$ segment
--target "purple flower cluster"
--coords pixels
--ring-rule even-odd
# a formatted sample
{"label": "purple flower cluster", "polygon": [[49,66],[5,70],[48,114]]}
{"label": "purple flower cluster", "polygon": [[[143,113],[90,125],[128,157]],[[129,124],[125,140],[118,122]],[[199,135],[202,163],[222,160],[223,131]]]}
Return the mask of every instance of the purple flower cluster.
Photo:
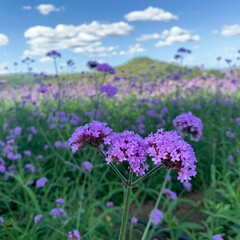
{"label": "purple flower cluster", "polygon": [[161,211],[158,209],[157,208],[154,212],[153,209],[150,214],[150,215],[152,218],[152,223],[155,225],[157,225],[162,221],[163,215],[162,211]]}
{"label": "purple flower cluster", "polygon": [[67,216],[67,214],[64,209],[60,208],[53,208],[50,212],[50,214],[54,217],[52,218],[59,219],[66,218]]}
{"label": "purple flower cluster", "polygon": [[41,220],[43,216],[40,214],[38,216],[37,214],[34,218],[34,223],[38,223],[40,220],[41,222]]}
{"label": "purple flower cluster", "polygon": [[103,73],[108,74],[115,74],[115,69],[113,67],[106,63],[98,63],[97,67],[96,65],[96,70]]}
{"label": "purple flower cluster", "polygon": [[48,181],[48,179],[43,177],[39,179],[36,181],[36,188],[40,188],[45,186],[45,185]]}
{"label": "purple flower cluster", "polygon": [[191,177],[196,175],[195,166],[196,159],[195,154],[192,148],[188,143],[181,139],[181,138],[176,131],[168,131],[164,132],[163,129],[159,129],[156,134],[151,134],[146,138],[146,142],[148,146],[147,152],[153,161],[155,165],[163,164],[165,167],[175,169],[178,173],[178,179],[182,182],[191,180]]}
{"label": "purple flower cluster", "polygon": [[107,156],[106,160],[108,163],[116,161],[119,164],[123,162],[128,162],[129,166],[130,169],[135,173],[140,176],[144,175],[146,170],[148,169],[148,165],[146,162],[147,158],[146,157],[147,145],[146,145],[144,140],[137,134],[131,131],[125,131],[121,133],[114,133],[105,138],[104,141],[105,144],[109,145],[108,151],[107,152]]}
{"label": "purple flower cluster", "polygon": [[72,135],[69,140],[69,143],[71,147],[73,153],[83,148],[88,144],[94,147],[99,147],[99,145],[103,143],[103,139],[108,136],[108,135],[111,131],[111,130],[107,125],[106,123],[97,121],[93,121],[92,123],[82,126],[78,127]]}
{"label": "purple flower cluster", "polygon": [[96,61],[89,61],[88,60],[87,65],[90,69],[93,69],[100,72],[107,74],[115,74],[115,69],[113,67],[106,63],[99,63]]}
{"label": "purple flower cluster", "polygon": [[82,168],[83,169],[88,172],[91,172],[93,167],[92,163],[88,161],[84,161],[81,166]]}
{"label": "purple flower cluster", "polygon": [[90,69],[95,69],[97,67],[98,63],[97,61],[89,61],[88,60],[87,65]]}
{"label": "purple flower cluster", "polygon": [[177,198],[177,194],[169,189],[164,188],[166,189],[163,190],[163,194],[164,194],[168,195],[171,200],[176,200]]}
{"label": "purple flower cluster", "polygon": [[118,89],[110,84],[106,84],[99,87],[100,92],[106,94],[106,96],[110,98],[114,96],[118,91]]}
{"label": "purple flower cluster", "polygon": [[224,240],[220,234],[217,234],[213,236],[213,239],[216,240]]}
{"label": "purple flower cluster", "polygon": [[81,238],[80,234],[78,230],[73,230],[73,231],[68,233],[68,238],[71,239],[76,240],[80,240]]}
{"label": "purple flower cluster", "polygon": [[197,141],[201,138],[202,134],[202,130],[203,126],[201,119],[191,114],[193,113],[190,112],[188,113],[184,113],[179,115],[173,120],[173,124],[176,129],[182,134],[190,134],[191,140],[193,140]]}
{"label": "purple flower cluster", "polygon": [[55,50],[53,50],[48,52],[47,51],[46,56],[51,57],[56,59],[57,58],[61,58],[61,54]]}

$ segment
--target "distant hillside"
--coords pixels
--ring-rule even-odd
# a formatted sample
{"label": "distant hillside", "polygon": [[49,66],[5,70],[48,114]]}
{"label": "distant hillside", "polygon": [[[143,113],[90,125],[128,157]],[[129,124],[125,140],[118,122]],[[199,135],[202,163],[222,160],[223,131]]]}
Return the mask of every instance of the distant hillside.
{"label": "distant hillside", "polygon": [[180,66],[176,64],[163,62],[146,57],[138,57],[140,58],[135,58],[131,60],[120,66],[116,67],[116,71],[117,75],[125,76],[130,75],[134,75],[155,74],[159,74],[160,76],[164,76],[171,73],[172,74],[183,73],[187,73],[188,77],[191,77],[196,76],[200,74],[200,70],[197,67],[193,68],[188,67],[184,66]]}

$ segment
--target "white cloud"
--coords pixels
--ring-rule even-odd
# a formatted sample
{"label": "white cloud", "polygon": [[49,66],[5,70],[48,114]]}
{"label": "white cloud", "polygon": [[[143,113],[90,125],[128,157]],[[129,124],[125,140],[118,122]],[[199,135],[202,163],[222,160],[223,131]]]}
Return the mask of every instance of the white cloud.
{"label": "white cloud", "polygon": [[184,43],[187,42],[198,41],[200,40],[200,36],[198,35],[194,35],[188,30],[180,28],[175,26],[176,27],[173,27],[169,30],[164,30],[161,34],[161,38],[164,39],[160,41],[155,44],[156,47],[170,46],[176,42]]}
{"label": "white cloud", "polygon": [[181,42],[181,43],[193,41],[199,41],[200,39],[199,35],[194,35],[188,30],[180,28],[180,27],[175,26],[168,30],[164,30],[162,33],[144,34],[142,35],[135,40],[140,41],[147,41],[153,39],[162,39],[162,40],[156,43],[155,46],[160,47],[167,46],[171,45],[176,42]]}
{"label": "white cloud", "polygon": [[151,34],[144,34],[137,38],[136,40],[139,41],[146,41],[154,39],[157,39],[161,38],[161,34],[155,33]]}
{"label": "white cloud", "polygon": [[109,46],[107,47],[103,46],[101,42],[99,41],[91,44],[85,45],[87,46],[78,47],[73,50],[76,53],[81,53],[86,54],[90,56],[107,56],[112,54],[118,47],[119,46]]}
{"label": "white cloud", "polygon": [[120,51],[120,55],[128,56],[129,55],[134,55],[140,53],[142,53],[146,51],[141,45],[142,44],[136,44],[132,45],[129,45],[129,49],[126,51]]}
{"label": "white cloud", "polygon": [[43,57],[39,59],[39,62],[51,62],[54,60],[50,57]]}
{"label": "white cloud", "polygon": [[4,34],[0,33],[0,46],[7,45],[9,41],[8,37]]}
{"label": "white cloud", "polygon": [[168,22],[172,20],[177,20],[178,18],[179,17],[175,15],[160,8],[152,7],[150,6],[144,10],[140,11],[134,11],[127,14],[123,17],[128,21],[137,21],[141,20],[141,21],[145,20],[152,21],[159,21]]}
{"label": "white cloud", "polygon": [[31,10],[33,8],[30,6],[23,6],[22,9],[25,10]]}
{"label": "white cloud", "polygon": [[44,15],[47,15],[52,12],[56,12],[60,11],[64,9],[64,7],[61,7],[59,8],[51,4],[41,4],[36,7],[39,12]]}
{"label": "white cloud", "polygon": [[[124,22],[106,23],[101,23],[94,21],[89,24],[84,24],[76,26],[74,25],[66,25],[60,24],[53,28],[46,26],[35,26],[30,28],[25,31],[24,36],[29,39],[27,43],[30,45],[30,49],[24,52],[24,56],[33,56],[42,55],[51,50],[59,50],[70,49],[76,52],[81,52],[82,54],[84,48],[88,53],[93,52],[93,48],[92,44],[95,42],[98,42],[105,38],[109,36],[124,36],[130,34],[133,29],[133,27]],[[103,46],[99,46],[98,43],[94,43],[98,45],[94,47],[94,48],[98,54],[103,48]],[[105,50],[111,51],[112,47],[108,47]]]}
{"label": "white cloud", "polygon": [[228,37],[233,36],[240,35],[240,26],[239,24],[236,24],[232,25],[227,25],[223,26],[222,31],[221,29],[221,34],[224,36]]}

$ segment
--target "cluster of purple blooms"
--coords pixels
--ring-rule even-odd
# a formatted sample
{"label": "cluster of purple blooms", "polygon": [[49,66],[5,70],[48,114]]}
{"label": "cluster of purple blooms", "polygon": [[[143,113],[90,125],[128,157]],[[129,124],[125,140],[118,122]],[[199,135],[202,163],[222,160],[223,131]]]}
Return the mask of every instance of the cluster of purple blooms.
{"label": "cluster of purple blooms", "polygon": [[137,134],[131,131],[125,131],[121,133],[114,133],[110,135],[104,139],[104,143],[109,146],[107,153],[107,157],[106,160],[108,163],[117,161],[116,162],[119,164],[124,162],[128,162],[130,170],[140,176],[144,175],[146,170],[148,170],[148,165],[146,162],[147,159],[146,154],[147,146],[145,143],[144,139],[143,139]]}
{"label": "cluster of purple blooms", "polygon": [[105,94],[108,98],[112,98],[113,96],[117,94],[118,90],[117,88],[110,84],[106,84],[99,87],[100,92]]}
{"label": "cluster of purple blooms", "polygon": [[61,53],[57,52],[59,51],[53,50],[46,53],[47,58],[48,57],[55,58],[53,59],[60,58],[61,58]]}
{"label": "cluster of purple blooms", "polygon": [[70,138],[69,141],[73,153],[83,148],[88,144],[94,147],[98,147],[103,143],[109,146],[106,155],[106,160],[108,163],[115,162],[119,164],[126,162],[129,164],[129,169],[134,172],[138,176],[143,176],[148,169],[147,156],[148,155],[152,157],[153,163],[157,166],[161,164],[167,168],[171,168],[177,171],[178,175],[178,179],[182,182],[191,180],[191,177],[196,175],[196,168],[195,163],[197,162],[194,151],[190,145],[181,138],[176,131],[163,131],[163,129],[159,129],[155,134],[152,133],[144,139],[140,136],[130,131],[125,131],[121,133],[111,133],[112,130],[104,122],[94,121],[91,123],[77,128]]}
{"label": "cluster of purple blooms", "polygon": [[98,147],[103,143],[103,139],[108,136],[111,131],[111,129],[106,125],[108,124],[97,121],[93,121],[93,122],[84,126],[82,126],[78,127],[72,135],[69,140],[69,143],[71,147],[73,153],[83,148],[88,144],[94,147]]}
{"label": "cluster of purple blooms", "polygon": [[99,72],[101,72],[105,74],[115,74],[115,69],[113,67],[106,63],[99,63],[96,61],[89,61],[88,63],[87,61],[87,66],[91,69],[95,70]]}
{"label": "cluster of purple blooms", "polygon": [[191,140],[198,141],[202,136],[202,131],[203,125],[201,119],[191,114],[193,113],[190,112],[188,113],[184,113],[179,115],[173,120],[173,124],[176,129],[177,129],[179,133],[184,134],[189,134],[191,139]]}
{"label": "cluster of purple blooms", "polygon": [[80,234],[78,230],[73,230],[73,231],[68,233],[68,238],[71,239],[76,240],[80,240],[81,238]]}
{"label": "cluster of purple blooms", "polygon": [[177,171],[178,175],[178,179],[182,182],[191,180],[191,177],[196,175],[195,166],[196,159],[195,154],[191,146],[180,137],[176,131],[170,131],[164,132],[163,129],[159,129],[156,134],[151,134],[146,138],[146,142],[148,145],[148,149],[147,151],[150,157],[152,157],[153,162],[157,165],[162,164],[167,168],[171,168]]}

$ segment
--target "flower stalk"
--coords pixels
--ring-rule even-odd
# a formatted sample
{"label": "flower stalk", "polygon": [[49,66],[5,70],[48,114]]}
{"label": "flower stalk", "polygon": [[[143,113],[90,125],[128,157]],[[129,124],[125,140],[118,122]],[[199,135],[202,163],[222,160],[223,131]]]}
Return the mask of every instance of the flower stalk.
{"label": "flower stalk", "polygon": [[133,173],[131,170],[129,173],[129,178],[127,184],[126,183],[125,196],[124,202],[123,213],[121,222],[120,233],[119,231],[119,236],[118,240],[125,240],[126,234],[127,223],[129,214],[130,202],[131,204],[132,187]]}

